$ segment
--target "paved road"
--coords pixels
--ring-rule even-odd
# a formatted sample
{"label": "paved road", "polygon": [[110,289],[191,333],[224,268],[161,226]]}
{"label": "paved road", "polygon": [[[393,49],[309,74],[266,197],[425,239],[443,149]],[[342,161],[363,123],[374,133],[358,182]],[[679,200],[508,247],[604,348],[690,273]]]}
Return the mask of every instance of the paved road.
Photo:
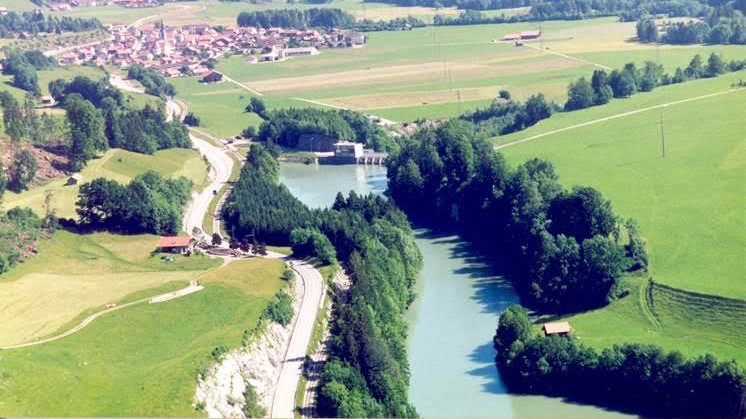
{"label": "paved road", "polygon": [[648,111],[689,102],[700,100],[722,95],[740,91],[746,91],[743,87],[699,96],[698,96],[656,105],[643,108],[589,121],[582,123],[550,131],[525,138],[512,142],[496,146],[495,149],[500,149],[516,145],[522,143],[539,139],[548,136],[566,131],[591,125],[615,119],[633,115]]}
{"label": "paved road", "polygon": [[296,280],[302,281],[304,286],[304,295],[286,354],[285,359],[282,364],[271,408],[271,418],[294,418],[295,400],[296,390],[303,370],[303,366],[307,350],[316,320],[317,315],[321,308],[325,291],[323,278],[320,272],[306,262],[291,260],[290,264],[292,268],[298,275]]}

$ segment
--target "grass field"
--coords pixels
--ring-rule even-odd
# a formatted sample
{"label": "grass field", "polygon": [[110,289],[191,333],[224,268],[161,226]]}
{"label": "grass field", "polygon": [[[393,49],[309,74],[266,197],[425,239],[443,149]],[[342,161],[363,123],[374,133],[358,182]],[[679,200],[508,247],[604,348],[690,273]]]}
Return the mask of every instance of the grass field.
{"label": "grass field", "polygon": [[23,416],[203,416],[192,407],[197,373],[214,362],[209,353],[217,346],[238,347],[241,343],[243,331],[254,327],[266,305],[280,287],[283,263],[275,260],[253,259],[248,261],[236,262],[207,274],[200,279],[206,290],[182,298],[154,305],[141,304],[105,315],[80,332],[62,340],[30,348],[2,351],[0,355],[0,409],[4,414]]}
{"label": "grass field", "polygon": [[156,256],[151,256],[157,242],[157,236],[120,236],[101,233],[86,235],[79,235],[59,230],[51,240],[40,242],[39,254],[0,278],[0,304],[4,321],[0,323],[0,346],[26,342],[52,333],[81,314],[112,302],[120,301],[128,295],[141,290],[174,283],[173,288],[181,288],[197,275],[217,266],[218,262],[202,257],[178,258],[172,263],[165,263]]}
{"label": "grass field", "polygon": [[741,366],[746,365],[746,336],[741,332],[746,325],[746,302],[729,303],[710,297],[699,297],[689,294],[669,290],[659,285],[649,288],[648,281],[641,278],[634,278],[629,281],[630,295],[613,303],[604,309],[572,316],[567,319],[583,343],[601,349],[625,342],[656,344],[668,350],[677,350],[688,356],[698,356],[708,352],[714,354],[723,360],[736,360]]}
{"label": "grass field", "polygon": [[[746,267],[746,234],[743,213],[746,203],[746,140],[743,135],[745,89],[684,103],[674,104],[560,132],[556,130],[647,107],[729,90],[731,84],[746,74],[742,72],[663,88],[606,106],[555,115],[526,131],[498,138],[499,143],[508,143],[544,134],[549,135],[500,149],[514,165],[532,156],[552,160],[564,185],[582,184],[594,186],[607,196],[618,214],[638,220],[650,254],[650,275],[660,284],[649,289],[645,280],[636,277],[627,281],[631,295],[605,308],[569,317],[569,321],[582,341],[599,348],[622,342],[656,343],[692,356],[710,352],[724,359],[734,359],[746,366],[746,341],[743,336],[746,283],[742,280]],[[666,156],[662,159],[660,115],[664,120]],[[733,298],[741,302],[732,303],[715,296]]]}
{"label": "grass field", "polygon": [[[743,209],[746,205],[745,162],[743,127],[743,104],[746,100],[746,89],[731,93],[667,107],[664,112],[666,145],[666,159],[661,158],[660,124],[661,110],[654,110],[554,134],[502,150],[509,160],[517,162],[536,156],[548,159],[554,163],[562,181],[568,186],[579,183],[597,187],[610,198],[618,213],[637,220],[648,243],[651,259],[651,272],[659,282],[689,290],[746,299],[746,285],[743,281],[746,241],[743,220]],[[727,89],[728,81],[745,76],[744,72],[715,79],[688,83],[655,92],[664,97],[672,98],[682,94],[697,96],[700,92]],[[586,113],[589,121],[602,109],[591,109],[555,116],[520,135],[525,136],[535,135],[563,122],[568,126],[578,123]]]}
{"label": "grass field", "polygon": [[[218,69],[236,80],[264,94],[263,98],[271,108],[310,105],[300,99],[312,100],[327,105],[355,109],[396,121],[412,121],[419,118],[451,117],[468,110],[489,104],[501,89],[509,89],[515,98],[524,99],[539,91],[558,103],[564,103],[568,82],[581,76],[590,76],[596,65],[615,69],[630,61],[640,64],[646,60],[661,62],[672,73],[676,66],[685,66],[695,54],[721,53],[727,58],[743,58],[746,54],[746,46],[657,46],[632,42],[635,32],[634,23],[619,23],[613,17],[592,20],[543,22],[544,38],[519,49],[510,44],[490,42],[506,33],[535,28],[535,23],[434,27],[404,31],[368,33],[368,47],[360,49],[323,50],[319,56],[293,58],[285,62],[250,64],[238,55],[219,62]],[[236,135],[247,125],[260,123],[255,115],[245,114],[242,109],[252,94],[230,82],[202,87],[192,78],[174,80],[180,96],[203,120],[205,130],[216,136]]]}
{"label": "grass field", "polygon": [[[81,173],[84,183],[99,177],[115,180],[122,183],[126,183],[136,176],[149,170],[154,170],[165,176],[173,177],[184,176],[193,181],[195,190],[200,190],[205,186],[207,179],[207,168],[206,164],[197,151],[188,149],[172,149],[159,151],[151,155],[140,154],[118,149],[110,149],[101,158],[92,160]],[[2,203],[2,208],[7,209],[17,206],[29,207],[38,213],[42,214],[45,195],[50,190],[53,195],[53,205],[59,217],[76,217],[75,204],[80,185],[66,186],[67,178],[63,178],[18,194],[7,190]]]}

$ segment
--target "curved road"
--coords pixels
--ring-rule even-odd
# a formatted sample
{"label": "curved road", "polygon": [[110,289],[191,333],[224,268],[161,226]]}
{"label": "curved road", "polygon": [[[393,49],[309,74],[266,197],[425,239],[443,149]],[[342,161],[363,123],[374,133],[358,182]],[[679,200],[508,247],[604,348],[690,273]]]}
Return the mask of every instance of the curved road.
{"label": "curved road", "polygon": [[324,292],[324,282],[321,273],[311,265],[303,261],[291,260],[290,265],[304,283],[304,293],[299,312],[281,368],[280,373],[272,403],[270,417],[275,418],[294,418],[296,390],[303,371],[303,366],[318,312],[322,307]]}
{"label": "curved road", "polygon": [[[287,258],[280,254],[270,252],[266,257],[273,258],[285,258],[302,283],[304,291],[299,311],[281,367],[277,383],[275,387],[271,409],[271,418],[294,418],[296,391],[302,375],[304,362],[318,314],[323,308],[323,301],[325,293],[325,285],[323,277],[318,270],[306,262],[294,259]],[[197,137],[190,131],[190,136],[194,145],[213,167],[215,175],[211,183],[200,193],[195,193],[192,202],[185,213],[184,228],[190,234],[196,226],[201,230],[202,222],[207,213],[210,203],[214,197],[213,191],[217,191],[229,180],[234,162],[228,155],[230,149],[217,147],[208,142]],[[184,115],[185,109],[170,98],[166,104],[170,115]]]}

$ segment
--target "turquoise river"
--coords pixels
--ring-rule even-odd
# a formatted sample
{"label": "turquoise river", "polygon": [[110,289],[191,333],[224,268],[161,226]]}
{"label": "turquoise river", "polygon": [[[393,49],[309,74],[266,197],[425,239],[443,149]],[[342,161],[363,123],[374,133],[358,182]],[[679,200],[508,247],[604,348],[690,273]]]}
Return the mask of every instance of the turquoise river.
{"label": "turquoise river", "polygon": [[[495,353],[491,341],[500,313],[511,304],[517,301],[517,296],[508,282],[492,271],[468,245],[457,236],[435,234],[425,229],[417,231],[417,243],[423,255],[424,265],[417,287],[417,299],[406,315],[410,326],[408,347],[411,372],[410,399],[424,418],[457,417],[592,419],[629,418],[629,416],[591,406],[570,403],[562,399],[537,396],[519,396],[507,394],[494,364]],[[311,207],[325,207],[331,205],[337,192],[384,193],[387,184],[385,168],[368,166],[327,166],[292,164],[282,164],[280,179],[296,197]]]}

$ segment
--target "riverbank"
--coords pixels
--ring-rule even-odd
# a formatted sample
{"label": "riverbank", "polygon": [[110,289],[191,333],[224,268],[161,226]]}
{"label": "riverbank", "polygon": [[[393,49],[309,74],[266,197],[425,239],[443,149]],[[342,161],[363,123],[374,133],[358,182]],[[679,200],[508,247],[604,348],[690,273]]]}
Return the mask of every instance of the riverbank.
{"label": "riverbank", "polygon": [[[415,290],[417,298],[405,315],[409,325],[408,351],[411,374],[410,383],[410,399],[422,417],[427,417],[570,418],[624,418],[629,416],[592,406],[573,404],[560,399],[537,396],[519,396],[506,393],[494,363],[495,352],[491,341],[501,312],[518,299],[509,283],[492,270],[467,243],[457,236],[436,234],[425,230],[418,230],[416,240],[423,256],[424,265]],[[309,206],[318,208],[331,205],[337,192],[354,190],[357,194],[384,193],[387,184],[385,168],[330,166],[311,166],[292,164],[282,164],[280,178],[293,194]]]}

